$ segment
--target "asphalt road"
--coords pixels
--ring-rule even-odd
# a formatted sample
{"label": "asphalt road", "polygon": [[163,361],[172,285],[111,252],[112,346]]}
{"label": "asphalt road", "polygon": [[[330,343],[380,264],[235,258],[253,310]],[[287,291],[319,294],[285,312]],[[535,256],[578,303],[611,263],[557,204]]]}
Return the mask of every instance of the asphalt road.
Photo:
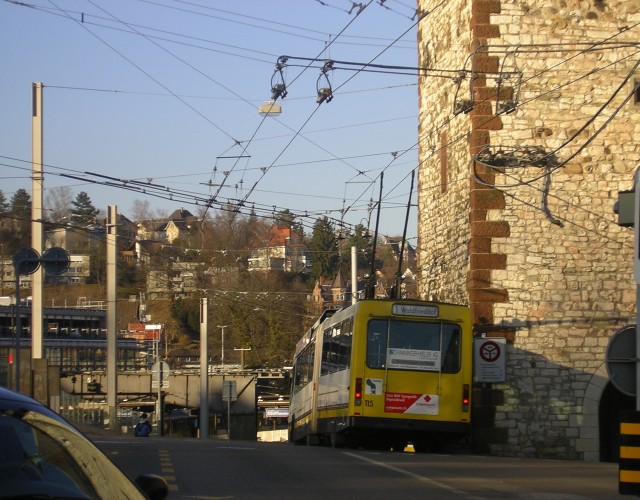
{"label": "asphalt road", "polygon": [[145,472],[163,475],[170,484],[170,499],[262,499],[302,498],[387,500],[397,498],[462,499],[500,499],[565,500],[626,498],[618,494],[618,464],[506,458],[475,455],[450,455],[296,446],[284,443],[232,442],[208,440],[165,438],[139,438],[96,434],[89,437],[132,478]]}

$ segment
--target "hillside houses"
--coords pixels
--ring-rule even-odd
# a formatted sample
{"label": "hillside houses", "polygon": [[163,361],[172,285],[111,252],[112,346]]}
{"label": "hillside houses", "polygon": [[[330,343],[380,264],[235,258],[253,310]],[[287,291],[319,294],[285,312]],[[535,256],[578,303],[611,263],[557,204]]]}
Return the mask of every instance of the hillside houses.
{"label": "hillside houses", "polygon": [[[206,246],[202,249],[191,249],[187,243],[194,236],[200,236],[198,217],[181,207],[172,212],[167,218],[132,222],[122,214],[118,214],[119,258],[124,265],[143,267],[147,297],[152,298],[185,298],[208,288],[223,288],[238,280],[239,273],[246,271],[253,273],[266,272],[292,273],[308,277],[311,273],[311,257],[302,232],[289,224],[275,224],[264,227],[264,232],[253,233],[253,238],[243,250],[230,258],[224,250],[215,250]],[[58,246],[68,250],[72,264],[67,272],[52,279],[61,284],[83,284],[91,281],[92,259],[105,257],[100,253],[106,232],[106,222],[103,220],[85,227],[75,225],[54,228],[46,232],[46,247]],[[310,297],[312,310],[331,307],[351,300],[351,285],[339,275],[330,282],[319,281]],[[382,244],[397,263],[400,259],[400,254],[403,249],[403,268],[415,265],[415,251],[408,243],[403,248],[400,239],[388,237]],[[376,276],[376,296],[383,297],[393,285],[395,264],[384,270],[387,276]],[[360,295],[365,285],[366,278],[360,277],[358,287]],[[7,284],[13,278],[10,272],[4,277]],[[409,272],[408,277],[413,280],[413,273]]]}
{"label": "hillside houses", "polygon": [[176,210],[170,214],[168,218],[137,222],[136,240],[150,240],[172,244],[177,240],[182,239],[188,236],[191,230],[199,219],[188,211],[182,208]]}
{"label": "hillside houses", "polygon": [[306,274],[310,274],[310,258],[307,247],[302,241],[301,234],[289,226],[276,224],[269,229],[266,240],[263,245],[260,245],[252,249],[251,256],[248,260],[248,271],[279,271]]}

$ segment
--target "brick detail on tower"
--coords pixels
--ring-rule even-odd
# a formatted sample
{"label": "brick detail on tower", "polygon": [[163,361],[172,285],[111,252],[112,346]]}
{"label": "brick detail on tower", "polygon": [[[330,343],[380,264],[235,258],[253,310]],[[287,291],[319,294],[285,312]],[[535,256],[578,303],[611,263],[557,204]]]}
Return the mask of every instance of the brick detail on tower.
{"label": "brick detail on tower", "polygon": [[[492,287],[491,270],[506,269],[507,255],[492,253],[491,242],[493,238],[509,236],[509,224],[505,221],[495,220],[495,216],[488,218],[489,212],[499,211],[505,207],[504,193],[490,186],[496,177],[492,170],[480,164],[472,165],[473,172],[470,178],[470,214],[469,267],[467,279],[467,287],[474,325],[492,325],[494,321],[493,303],[509,301],[507,290]],[[474,0],[472,6],[471,31],[473,35],[471,46],[474,73],[472,83],[473,109],[469,112],[472,128],[470,139],[470,153],[472,157],[489,143],[489,131],[502,129],[502,120],[494,111],[498,99],[510,98],[513,90],[507,87],[496,88],[494,79],[487,78],[487,75],[498,74],[500,62],[498,57],[489,55],[484,48],[487,38],[496,38],[500,36],[499,27],[490,23],[490,15],[500,12],[500,0]]]}

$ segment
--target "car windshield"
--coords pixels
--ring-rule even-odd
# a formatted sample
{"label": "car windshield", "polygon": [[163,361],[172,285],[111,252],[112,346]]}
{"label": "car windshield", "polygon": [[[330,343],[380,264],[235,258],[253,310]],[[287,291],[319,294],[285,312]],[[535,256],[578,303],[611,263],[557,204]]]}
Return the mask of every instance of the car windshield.
{"label": "car windshield", "polygon": [[94,445],[78,432],[57,420],[33,411],[19,410],[0,410],[0,498],[22,497],[83,499],[88,498],[144,498],[140,492],[113,463],[108,460]]}

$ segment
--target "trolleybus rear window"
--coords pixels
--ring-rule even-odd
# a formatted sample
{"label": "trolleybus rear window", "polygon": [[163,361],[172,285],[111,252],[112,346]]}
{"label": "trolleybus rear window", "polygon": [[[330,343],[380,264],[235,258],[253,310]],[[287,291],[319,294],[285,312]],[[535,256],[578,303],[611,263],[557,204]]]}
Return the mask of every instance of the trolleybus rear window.
{"label": "trolleybus rear window", "polygon": [[457,373],[460,369],[461,347],[461,330],[459,326],[451,323],[423,322],[381,319],[369,320],[367,331],[367,367],[377,369],[397,369],[427,371],[439,371],[445,373]]}

